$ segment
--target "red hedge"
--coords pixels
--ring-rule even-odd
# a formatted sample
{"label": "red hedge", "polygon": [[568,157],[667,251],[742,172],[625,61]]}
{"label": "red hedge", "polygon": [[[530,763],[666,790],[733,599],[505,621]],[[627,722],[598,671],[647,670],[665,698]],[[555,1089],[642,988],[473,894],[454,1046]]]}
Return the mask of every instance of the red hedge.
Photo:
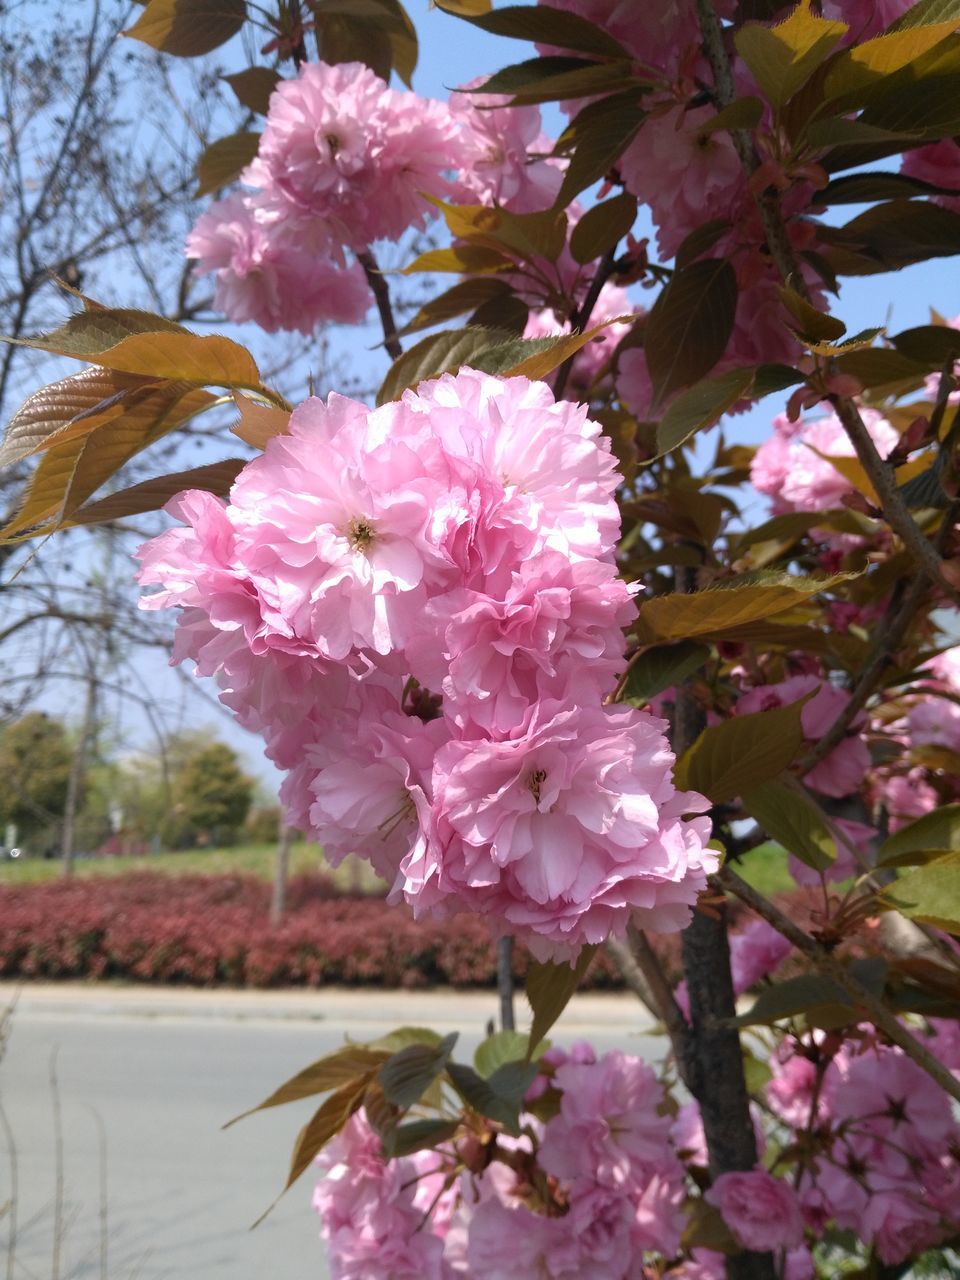
{"label": "red hedge", "polygon": [[[339,984],[411,987],[438,984],[467,988],[495,984],[495,954],[486,925],[475,917],[461,916],[451,920],[414,922],[407,907],[390,907],[380,898],[339,893],[329,881],[317,875],[295,878],[289,885],[287,916],[276,928],[268,920],[270,887],[253,876],[167,876],[146,872],[123,876],[60,880],[21,886],[0,886],[0,976],[35,978],[117,978],[148,982],[259,987]],[[607,988],[622,985],[607,956],[599,953],[586,985]],[[523,976],[526,956],[518,950],[517,973]]]}

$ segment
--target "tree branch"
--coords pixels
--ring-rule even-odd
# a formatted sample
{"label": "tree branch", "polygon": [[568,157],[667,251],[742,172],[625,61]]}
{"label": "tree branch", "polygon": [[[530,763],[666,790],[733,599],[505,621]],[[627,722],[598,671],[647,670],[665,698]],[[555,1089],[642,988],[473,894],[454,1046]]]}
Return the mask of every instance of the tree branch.
{"label": "tree branch", "polygon": [[363,268],[377,304],[384,336],[384,346],[393,360],[397,360],[402,353],[392,309],[388,284],[377,263],[370,249],[357,253],[357,259]]}
{"label": "tree branch", "polygon": [[718,888],[727,889],[775,928],[800,951],[807,956],[848,995],[856,1008],[861,1009],[871,1022],[919,1066],[956,1101],[960,1101],[960,1081],[932,1054],[928,1048],[905,1028],[891,1011],[840,964],[830,952],[798,926],[777,907],[725,866],[713,879]]}
{"label": "tree branch", "polygon": [[924,574],[956,603],[960,604],[960,595],[943,576],[941,556],[915,523],[897,486],[895,468],[881,457],[854,401],[843,396],[828,396],[829,400],[855,448],[858,458],[875,490],[885,517]]}
{"label": "tree branch", "polygon": [[[575,309],[570,317],[571,332],[583,332],[586,328],[603,287],[613,272],[615,260],[615,247],[609,250],[600,261],[583,302],[580,307]],[[553,389],[554,397],[558,400],[562,398],[578,353],[574,353],[559,366]]]}

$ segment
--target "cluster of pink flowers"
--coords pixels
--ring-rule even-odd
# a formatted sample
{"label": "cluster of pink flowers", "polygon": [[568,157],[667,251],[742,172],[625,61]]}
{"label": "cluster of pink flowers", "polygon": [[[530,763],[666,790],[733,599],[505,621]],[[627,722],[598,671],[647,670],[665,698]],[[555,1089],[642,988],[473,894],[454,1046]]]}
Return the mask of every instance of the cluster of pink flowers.
{"label": "cluster of pink flowers", "polygon": [[295,79],[281,81],[273,93],[257,156],[240,177],[246,189],[215,202],[200,218],[187,239],[187,255],[197,260],[198,273],[216,272],[216,306],[234,321],[253,320],[268,331],[296,330],[309,335],[321,322],[360,323],[373,301],[364,270],[350,255],[366,253],[375,242],[399,240],[410,228],[422,228],[437,212],[429,197],[496,205],[521,213],[550,207],[558,192],[563,168],[547,158],[553,146],[541,131],[538,107],[506,107],[507,98],[463,92],[452,95],[450,105],[392,89],[363,63],[304,63]]}
{"label": "cluster of pink flowers", "polygon": [[[853,1027],[845,1036],[820,1032],[784,1041],[771,1060],[773,1076],[766,1088],[767,1121],[776,1144],[771,1151],[756,1111],[757,1165],[710,1178],[702,1122],[695,1102],[672,1107],[654,1071],[639,1059],[616,1051],[598,1057],[588,1044],[546,1051],[526,1100],[519,1138],[473,1125],[436,1149],[389,1160],[362,1110],[318,1160],[323,1176],[314,1195],[335,1280],[480,1277],[504,1280],[537,1275],[546,1280],[626,1280],[647,1262],[672,1280],[724,1280],[724,1255],[709,1248],[682,1246],[685,1224],[697,1195],[718,1211],[736,1247],[774,1254],[780,1274],[790,1280],[814,1280],[811,1244],[849,1230],[893,1266],[953,1237],[960,1227],[960,1129],[948,1099],[900,1049],[881,1041],[871,1027]],[[933,1022],[927,1039],[944,1064],[960,1075],[960,1042],[954,1022]],[[795,1153],[782,1177],[776,1151]]]}
{"label": "cluster of pink flowers", "polygon": [[[751,481],[758,490],[771,498],[771,506],[775,515],[793,512],[824,512],[842,506],[845,497],[854,491],[852,484],[830,460],[855,458],[855,450],[838,418],[832,414],[809,422],[792,421],[783,414],[774,419],[774,433],[758,448],[751,465]],[[865,408],[861,412],[865,425],[881,456],[886,457],[899,441],[899,433],[878,411]]]}
{"label": "cluster of pink flowers", "polygon": [[187,255],[196,259],[198,272],[217,271],[216,305],[234,321],[254,320],[267,330],[294,329],[309,335],[322,321],[360,322],[372,300],[361,265],[346,259],[346,251],[363,252],[376,240],[397,240],[410,226],[423,226],[432,209],[426,196],[447,198],[457,190],[446,172],[459,166],[462,143],[457,121],[445,105],[393,90],[363,63],[303,64],[296,79],[281,81],[275,89],[257,156],[241,177],[248,190],[218,201],[202,215],[187,240]]}
{"label": "cluster of pink flowers", "polygon": [[[549,1048],[530,1091],[518,1139],[497,1131],[462,1136],[431,1151],[392,1160],[382,1157],[379,1140],[361,1110],[325,1151],[319,1162],[323,1176],[314,1194],[335,1280],[480,1277],[498,1280],[537,1276],[547,1280],[623,1280],[638,1274],[642,1261],[658,1259],[671,1277],[723,1277],[722,1256],[699,1248],[687,1256],[680,1245],[695,1180],[704,1176],[703,1136],[696,1105],[688,1104],[672,1120],[664,1090],[653,1070],[637,1058],[617,1051],[600,1056],[582,1042],[567,1052]],[[790,1280],[811,1280],[813,1273],[798,1196],[788,1182],[760,1169],[718,1176],[707,1194],[742,1248],[775,1252],[785,1259]]]}
{"label": "cluster of pink flowers", "polygon": [[[946,1093],[932,1086],[922,1070],[897,1047],[879,1042],[872,1028],[863,1028],[840,1043],[818,1034],[810,1046],[785,1041],[771,1061],[775,1076],[766,1090],[768,1105],[788,1128],[815,1136],[816,1152],[805,1160],[796,1181],[804,1221],[819,1236],[829,1224],[855,1232],[864,1243],[874,1245],[882,1262],[893,1266],[955,1235],[960,1225],[960,1130]],[[960,1072],[960,1055],[955,1037],[934,1031],[932,1048],[946,1065]],[[953,1033],[955,1024],[943,1024]]]}
{"label": "cluster of pink flowers", "polygon": [[619,533],[617,477],[608,444],[582,407],[555,400],[545,385],[465,370],[429,383],[374,411],[343,397],[307,401],[235,482],[228,505],[199,492],[179,496],[168,509],[184,523],[143,547],[141,582],[162,587],[144,606],[182,608],[174,661],[191,658],[201,674],[214,674],[242,724],[264,735],[269,756],[289,773],[282,792],[292,823],[316,838],[334,863],[350,851],[364,855],[416,912],[479,911],[500,931],[519,933],[540,955],[565,954],[624,930],[631,917],[656,930],[679,930],[717,857],[705,847],[711,829],[703,797],[674,790],[665,723],[646,712],[603,704],[623,666],[623,629],[634,617],[633,591],[618,577],[612,555]]}

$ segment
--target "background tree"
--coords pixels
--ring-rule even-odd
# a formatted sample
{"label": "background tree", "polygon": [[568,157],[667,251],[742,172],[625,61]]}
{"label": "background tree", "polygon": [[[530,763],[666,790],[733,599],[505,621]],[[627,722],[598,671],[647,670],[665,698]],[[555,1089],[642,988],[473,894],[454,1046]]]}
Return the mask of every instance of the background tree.
{"label": "background tree", "polygon": [[174,848],[232,843],[246,819],[254,798],[254,783],[240,769],[236,753],[225,744],[213,742],[207,745],[188,747],[175,767],[170,783],[172,807],[169,820],[161,829],[164,840]]}
{"label": "background tree", "polygon": [[41,712],[32,712],[6,727],[0,735],[0,832],[9,822],[17,827],[17,839],[29,847],[34,840],[47,844],[57,839],[67,797],[73,754],[73,750],[64,725],[59,721]]}

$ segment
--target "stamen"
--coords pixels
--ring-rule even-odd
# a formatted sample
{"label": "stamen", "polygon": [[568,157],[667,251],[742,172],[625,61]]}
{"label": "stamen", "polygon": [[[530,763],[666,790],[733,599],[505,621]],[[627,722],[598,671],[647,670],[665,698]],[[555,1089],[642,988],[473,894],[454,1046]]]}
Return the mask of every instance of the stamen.
{"label": "stamen", "polygon": [[527,784],[533,795],[536,803],[539,808],[541,797],[541,787],[547,777],[546,771],[539,769],[533,771],[528,777]]}

